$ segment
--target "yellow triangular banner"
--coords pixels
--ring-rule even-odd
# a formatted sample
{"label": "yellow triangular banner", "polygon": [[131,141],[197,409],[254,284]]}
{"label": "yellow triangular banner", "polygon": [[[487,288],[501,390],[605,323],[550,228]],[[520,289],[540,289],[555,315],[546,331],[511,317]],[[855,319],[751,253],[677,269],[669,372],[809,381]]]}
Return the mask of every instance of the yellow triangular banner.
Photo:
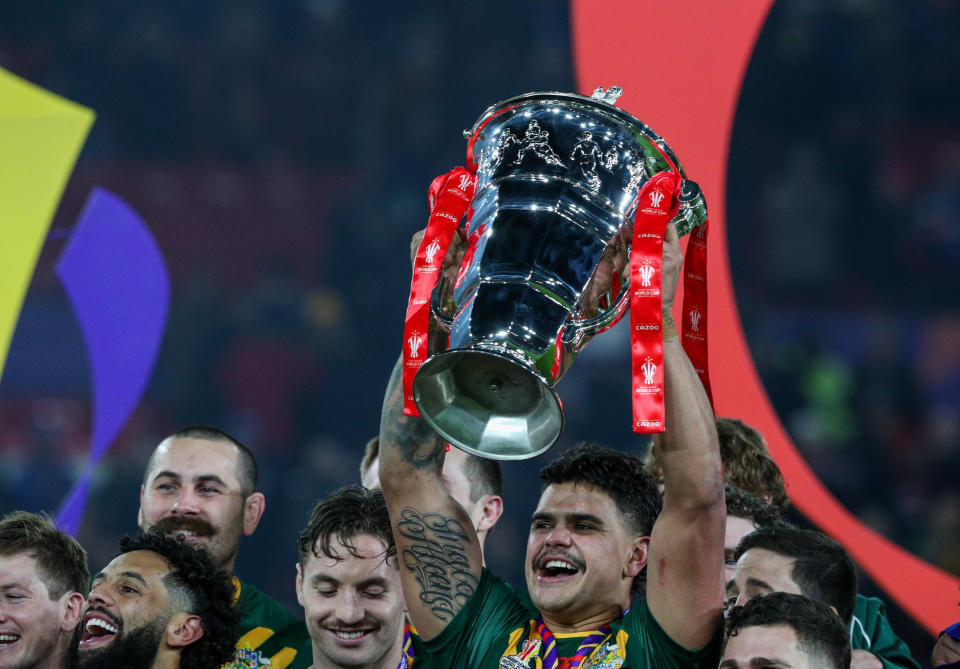
{"label": "yellow triangular banner", "polygon": [[41,249],[64,188],[95,117],[93,111],[51,93],[0,68],[0,379],[3,372],[13,332]]}

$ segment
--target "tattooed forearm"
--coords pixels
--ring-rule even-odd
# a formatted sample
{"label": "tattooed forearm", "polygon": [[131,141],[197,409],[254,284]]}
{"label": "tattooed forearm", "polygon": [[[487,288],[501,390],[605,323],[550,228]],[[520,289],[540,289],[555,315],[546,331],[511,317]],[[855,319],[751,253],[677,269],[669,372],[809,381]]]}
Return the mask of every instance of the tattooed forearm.
{"label": "tattooed forearm", "polygon": [[397,361],[390,379],[385,396],[381,416],[380,447],[382,451],[392,448],[396,450],[403,461],[416,468],[440,471],[442,467],[445,453],[444,442],[427,424],[424,420],[418,417],[403,415],[402,359]]}
{"label": "tattooed forearm", "polygon": [[402,511],[397,527],[399,534],[410,541],[402,553],[403,566],[415,575],[420,587],[419,599],[428,607],[436,618],[445,621],[451,621],[473,594],[478,584],[478,579],[471,571],[466,549],[471,540],[458,520],[435,513],[422,514],[415,509],[407,508]]}

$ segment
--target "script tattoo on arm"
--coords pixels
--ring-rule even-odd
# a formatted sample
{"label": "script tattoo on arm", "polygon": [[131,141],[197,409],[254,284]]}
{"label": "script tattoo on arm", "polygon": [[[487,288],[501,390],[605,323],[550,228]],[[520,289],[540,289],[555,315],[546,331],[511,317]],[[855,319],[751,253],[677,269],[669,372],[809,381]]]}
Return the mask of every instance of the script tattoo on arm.
{"label": "script tattoo on arm", "polygon": [[388,447],[395,448],[400,457],[404,462],[417,469],[441,471],[445,453],[445,443],[429,426],[421,417],[403,415],[402,360],[398,360],[390,378],[382,410],[381,427],[381,449]]}
{"label": "script tattoo on arm", "polygon": [[474,593],[479,581],[471,571],[465,548],[472,541],[457,519],[436,513],[422,514],[413,508],[405,508],[397,525],[398,533],[411,542],[403,551],[402,556],[404,567],[415,575],[420,588],[419,598],[430,610],[435,617],[444,621],[452,620]]}

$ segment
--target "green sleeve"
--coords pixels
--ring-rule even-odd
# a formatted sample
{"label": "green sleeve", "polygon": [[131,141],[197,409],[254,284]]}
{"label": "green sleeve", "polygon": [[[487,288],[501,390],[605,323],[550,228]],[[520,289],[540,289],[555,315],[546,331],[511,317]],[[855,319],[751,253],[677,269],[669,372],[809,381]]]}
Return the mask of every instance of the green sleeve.
{"label": "green sleeve", "polygon": [[723,621],[718,610],[718,623],[714,635],[704,647],[696,650],[688,650],[676,642],[664,631],[648,608],[646,597],[642,597],[623,619],[622,628],[629,634],[627,659],[631,668],[670,669],[715,669],[719,664],[723,634]]}
{"label": "green sleeve", "polygon": [[858,594],[853,617],[850,627],[851,641],[851,649],[865,649],[880,659],[886,669],[920,669],[920,665],[913,659],[905,642],[894,633],[885,614],[884,602],[877,598],[869,598]]}
{"label": "green sleeve", "polygon": [[512,588],[490,572],[484,568],[478,588],[462,609],[438,636],[424,642],[433,664],[451,669],[484,669],[497,667],[500,655],[504,652],[511,631],[537,616],[537,612],[524,605],[524,601]]}

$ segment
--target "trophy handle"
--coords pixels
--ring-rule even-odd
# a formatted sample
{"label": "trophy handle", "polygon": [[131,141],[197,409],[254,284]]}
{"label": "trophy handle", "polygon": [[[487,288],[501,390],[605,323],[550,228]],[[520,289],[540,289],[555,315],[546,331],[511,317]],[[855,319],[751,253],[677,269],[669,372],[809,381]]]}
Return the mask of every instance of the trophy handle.
{"label": "trophy handle", "polygon": [[591,318],[585,319],[569,319],[569,326],[565,328],[563,338],[564,343],[572,346],[575,351],[580,349],[590,338],[611,328],[618,323],[626,313],[630,303],[629,272],[611,307]]}
{"label": "trophy handle", "polygon": [[[617,296],[610,307],[593,317],[586,319],[571,318],[563,336],[563,342],[577,351],[592,337],[611,328],[619,322],[628,309],[630,302],[630,273],[628,265],[620,279],[622,283]],[[679,196],[680,205],[676,215],[670,222],[676,226],[678,236],[682,237],[703,225],[707,218],[707,206],[698,183],[688,179],[683,179]],[[630,256],[629,245],[626,257]]]}
{"label": "trophy handle", "polygon": [[[453,315],[444,314],[445,308],[443,296],[447,288],[446,284],[448,281],[447,276],[441,275],[434,288],[431,294],[431,314],[437,325],[445,332],[449,333],[453,325]],[[451,312],[448,304],[445,311]]]}

